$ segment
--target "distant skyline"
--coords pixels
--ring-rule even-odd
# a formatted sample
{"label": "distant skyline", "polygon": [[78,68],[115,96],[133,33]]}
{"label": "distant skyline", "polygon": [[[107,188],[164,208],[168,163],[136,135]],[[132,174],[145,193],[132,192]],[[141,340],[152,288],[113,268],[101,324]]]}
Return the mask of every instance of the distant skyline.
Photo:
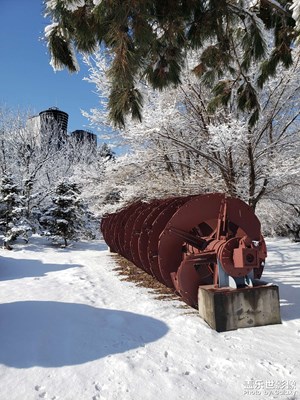
{"label": "distant skyline", "polygon": [[54,72],[49,63],[50,58],[46,44],[43,39],[44,29],[48,22],[43,16],[43,0],[0,0],[1,9],[0,18],[0,105],[13,109],[30,110],[33,115],[52,107],[57,107],[69,114],[68,130],[85,129],[98,133],[89,126],[89,121],[81,115],[80,109],[88,110],[98,106],[98,98],[94,92],[95,86],[83,80],[83,77],[88,75],[87,68],[81,64],[81,71],[76,74],[71,74],[66,70]]}

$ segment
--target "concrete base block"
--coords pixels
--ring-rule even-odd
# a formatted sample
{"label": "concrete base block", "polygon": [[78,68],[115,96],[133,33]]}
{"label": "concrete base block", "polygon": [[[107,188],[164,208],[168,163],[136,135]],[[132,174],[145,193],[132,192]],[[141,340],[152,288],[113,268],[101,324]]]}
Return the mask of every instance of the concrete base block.
{"label": "concrete base block", "polygon": [[219,332],[227,331],[242,328],[260,326],[281,323],[279,297],[279,293],[278,286],[274,285],[260,285],[252,287],[234,289],[228,288],[216,288],[212,285],[199,286],[198,295],[198,302],[199,314],[208,324],[212,328]]}

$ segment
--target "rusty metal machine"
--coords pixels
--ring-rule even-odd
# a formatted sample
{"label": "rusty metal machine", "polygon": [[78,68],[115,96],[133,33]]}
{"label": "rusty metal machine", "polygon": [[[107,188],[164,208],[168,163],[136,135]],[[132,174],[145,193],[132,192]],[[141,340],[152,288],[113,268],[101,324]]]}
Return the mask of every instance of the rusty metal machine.
{"label": "rusty metal machine", "polygon": [[263,272],[265,259],[267,255],[265,242],[262,236],[260,222],[250,207],[241,200],[218,193],[154,200],[148,203],[136,202],[116,213],[108,215],[102,219],[101,228],[104,239],[112,251],[120,254],[167,286],[174,289],[189,305],[196,307],[198,302],[198,288],[202,285],[213,285],[217,288],[228,287],[251,287],[254,279],[259,279]]}

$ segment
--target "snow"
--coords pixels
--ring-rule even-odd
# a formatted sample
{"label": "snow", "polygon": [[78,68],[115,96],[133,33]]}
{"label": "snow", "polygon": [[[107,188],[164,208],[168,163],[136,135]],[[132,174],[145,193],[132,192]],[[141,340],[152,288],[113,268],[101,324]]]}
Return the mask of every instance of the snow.
{"label": "snow", "polygon": [[[77,10],[78,8],[86,6],[85,5],[85,0],[72,0],[70,1],[64,1],[61,5],[66,9],[69,11],[73,12]],[[44,3],[46,4],[46,9],[49,10],[55,10],[58,6],[58,0],[48,0]]]}
{"label": "snow", "polygon": [[300,1],[298,0],[294,0],[291,5],[290,8],[292,11],[292,16],[293,18],[296,22],[296,27],[299,31],[300,23],[299,19],[300,17]]}
{"label": "snow", "polygon": [[69,222],[65,219],[57,219],[56,222],[58,224],[63,224],[68,225]]}
{"label": "snow", "polygon": [[299,355],[300,337],[300,244],[290,242],[286,239],[268,239],[268,262],[263,276],[266,280],[278,283],[280,290],[282,324],[220,333],[211,330],[193,309],[183,307],[181,302],[174,300],[163,301],[156,299],[152,291],[121,280],[114,269],[116,262],[102,241],[78,242],[65,249],[53,247],[43,238],[34,235],[29,244],[16,244],[13,251],[0,250],[0,375],[1,379],[0,400],[28,400],[41,399],[64,400],[104,400],[205,399],[296,399],[295,392],[300,386],[300,359]]}
{"label": "snow", "polygon": [[52,34],[53,30],[54,30],[59,26],[58,22],[54,22],[54,23],[47,25],[44,30],[45,36],[47,38],[49,38]]}

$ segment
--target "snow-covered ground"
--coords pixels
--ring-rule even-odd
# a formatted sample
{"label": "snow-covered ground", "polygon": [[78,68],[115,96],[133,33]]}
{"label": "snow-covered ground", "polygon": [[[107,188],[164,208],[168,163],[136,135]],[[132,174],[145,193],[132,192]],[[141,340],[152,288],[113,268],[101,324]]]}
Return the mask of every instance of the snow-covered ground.
{"label": "snow-covered ground", "polygon": [[296,391],[300,392],[300,244],[291,243],[286,239],[268,240],[268,262],[263,276],[267,280],[277,283],[280,288],[282,324],[278,325],[243,329],[224,333],[217,333],[209,328],[200,318],[195,310],[183,308],[181,302],[174,300],[157,300],[150,290],[122,281],[114,270],[115,262],[103,242],[77,243],[66,249],[53,248],[43,238],[34,237],[28,245],[15,245],[13,251],[0,250],[0,400],[33,400],[37,399],[68,400],[138,400],[143,399],[176,400],[261,399],[276,398],[284,400],[300,398]]}

